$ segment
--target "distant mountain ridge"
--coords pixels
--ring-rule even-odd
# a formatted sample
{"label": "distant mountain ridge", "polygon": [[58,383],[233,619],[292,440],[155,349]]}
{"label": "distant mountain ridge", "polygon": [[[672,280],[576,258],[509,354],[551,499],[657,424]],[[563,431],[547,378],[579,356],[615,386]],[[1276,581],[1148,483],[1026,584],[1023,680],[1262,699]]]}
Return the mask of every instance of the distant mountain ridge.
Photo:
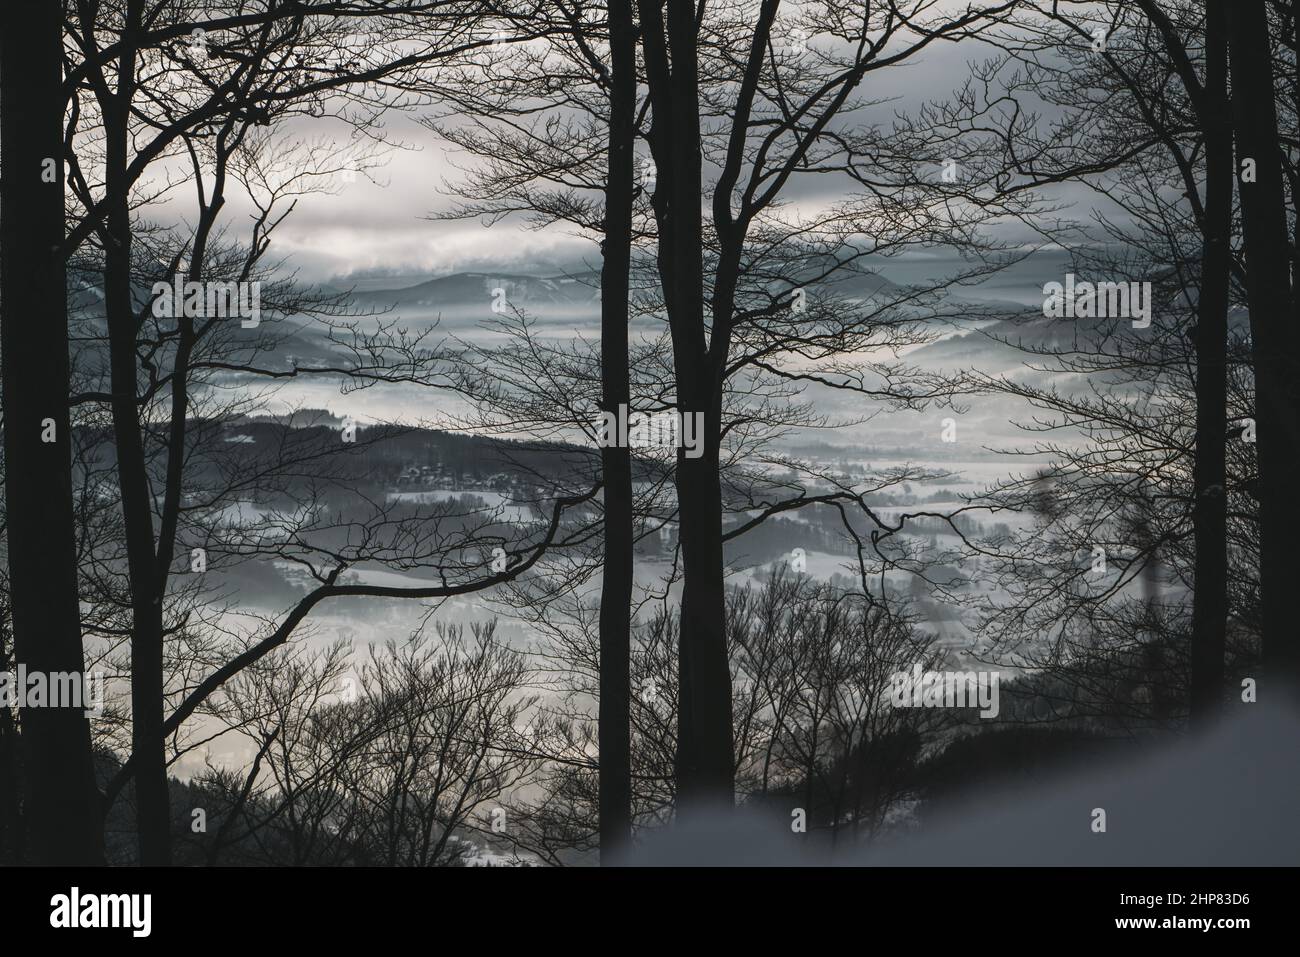
{"label": "distant mountain ridge", "polygon": [[[986,371],[1003,371],[1019,367],[1037,351],[1047,356],[1057,352],[1085,351],[1097,347],[1115,325],[1116,320],[1103,318],[1045,318],[1040,309],[1020,307],[1009,315],[999,318],[981,317],[978,328],[957,331],[910,353],[907,358],[928,368],[953,368],[979,366]],[[1229,329],[1234,336],[1245,338],[1249,333],[1248,317],[1244,309],[1233,309],[1228,316]]]}
{"label": "distant mountain ridge", "polygon": [[355,303],[371,306],[413,307],[428,309],[440,309],[481,306],[499,297],[520,306],[573,306],[592,307],[599,304],[599,272],[587,271],[580,273],[543,277],[504,273],[463,272],[435,278],[407,287],[352,292]]}
{"label": "distant mountain ridge", "polygon": [[[433,278],[408,286],[378,289],[354,290],[350,295],[356,304],[371,307],[438,309],[456,309],[481,306],[498,298],[497,289],[503,291],[500,297],[513,304],[526,307],[575,307],[598,308],[600,300],[600,273],[594,269],[545,277],[501,272],[460,272]],[[848,269],[817,284],[829,292],[846,299],[866,299],[903,293],[906,288],[871,270]],[[340,291],[348,288],[346,281],[331,285]]]}

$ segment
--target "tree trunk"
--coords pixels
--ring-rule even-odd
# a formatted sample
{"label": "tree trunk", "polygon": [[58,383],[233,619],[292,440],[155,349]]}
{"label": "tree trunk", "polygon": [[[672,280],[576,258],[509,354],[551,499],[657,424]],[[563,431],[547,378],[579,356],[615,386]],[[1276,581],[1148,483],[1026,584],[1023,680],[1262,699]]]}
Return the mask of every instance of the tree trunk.
{"label": "tree trunk", "polygon": [[155,563],[153,501],[137,401],[136,319],[132,296],[131,265],[132,233],[128,173],[129,109],[134,90],[137,57],[134,35],[140,23],[140,0],[129,0],[117,75],[117,89],[104,104],[106,218],[104,236],[104,288],[109,337],[111,405],[119,487],[124,521],[133,618],[131,644],[132,759],[135,794],[139,864],[149,866],[170,865],[170,817],[163,728],[164,691],[162,633],[162,603]]}
{"label": "tree trunk", "polygon": [[1206,0],[1205,115],[1203,119],[1206,147],[1205,207],[1196,336],[1196,433],[1194,475],[1194,522],[1195,554],[1191,662],[1191,719],[1194,724],[1203,724],[1217,713],[1222,699],[1227,618],[1227,498],[1226,494],[1227,364],[1226,350],[1232,208],[1232,145],[1227,96],[1227,33],[1222,0]]}
{"label": "tree trunk", "polygon": [[112,408],[119,486],[126,532],[128,568],[132,598],[131,673],[132,741],[139,861],[143,865],[169,865],[170,822],[163,730],[164,699],[161,596],[156,589],[152,500],[137,406],[135,332],[128,265],[131,236],[126,199],[115,201],[108,217],[108,229],[114,240],[106,249],[105,288],[109,325]]}
{"label": "tree trunk", "polygon": [[679,730],[676,775],[679,808],[700,804],[728,806],[733,800],[733,755],[730,672],[725,641],[725,590],[721,518],[722,508],[719,465],[720,396],[709,387],[713,379],[707,372],[696,374],[694,388],[681,371],[683,364],[678,358],[677,389],[684,416],[704,409],[704,454],[691,460],[679,449],[676,486],[678,495],[683,575],[679,671]]}
{"label": "tree trunk", "polygon": [[[19,767],[17,752],[19,745],[17,730],[8,707],[0,707],[0,866],[11,866],[23,862],[23,851]],[[0,673],[10,672],[13,668],[7,641],[10,631],[6,608],[4,621],[0,621]]]}
{"label": "tree trunk", "polygon": [[667,42],[672,66],[667,91],[673,105],[668,130],[672,171],[668,201],[672,227],[669,247],[659,254],[672,262],[665,293],[672,335],[678,408],[683,417],[703,416],[703,454],[691,459],[679,448],[676,474],[683,573],[679,667],[679,729],[676,762],[678,808],[701,804],[730,805],[733,800],[733,760],[730,674],[725,643],[725,591],[723,561],[720,472],[721,403],[720,378],[710,358],[705,320],[703,275],[702,168],[699,115],[697,33],[694,4],[687,0],[668,0]]}
{"label": "tree trunk", "polygon": [[1259,483],[1263,638],[1261,650],[1265,675],[1291,685],[1300,685],[1300,662],[1291,605],[1293,584],[1300,579],[1300,555],[1294,545],[1300,538],[1300,513],[1289,485],[1300,466],[1300,369],[1296,361],[1296,337],[1289,271],[1290,252],[1266,10],[1264,3],[1226,3],[1230,50],[1233,114],[1239,165],[1247,158],[1255,162],[1255,182],[1240,181],[1240,188],[1255,385],[1255,410]]}
{"label": "tree trunk", "polygon": [[[7,528],[15,664],[51,677],[56,673],[81,675],[86,690],[78,598],[77,557],[71,461],[64,216],[62,47],[62,5],[42,0],[7,0],[0,23],[0,340],[2,355]],[[40,864],[97,864],[103,862],[99,796],[96,790],[89,724],[84,710],[90,700],[23,709],[20,715],[27,859]]]}
{"label": "tree trunk", "polygon": [[706,803],[728,806],[734,801],[730,679],[725,642],[725,614],[719,461],[721,414],[720,377],[710,358],[704,318],[702,180],[695,13],[690,0],[668,0],[667,27],[664,20],[664,0],[640,0],[640,27],[653,120],[649,138],[658,170],[653,202],[658,234],[658,266],[673,345],[675,385],[679,412],[684,417],[703,413],[702,456],[689,459],[680,448],[675,476],[683,573],[683,588],[679,637],[678,720],[675,771],[678,809]]}
{"label": "tree trunk", "polygon": [[[633,589],[633,500],[630,449],[615,443],[601,449],[604,496],[604,560],[600,608],[599,793],[599,825],[602,862],[608,863],[630,845],[632,812],[630,733],[630,612]],[[634,180],[633,163],[636,97],[635,31],[629,0],[609,0],[608,23],[611,58],[609,136],[601,290],[601,356],[603,409],[616,415],[630,404],[629,345],[629,280]]]}

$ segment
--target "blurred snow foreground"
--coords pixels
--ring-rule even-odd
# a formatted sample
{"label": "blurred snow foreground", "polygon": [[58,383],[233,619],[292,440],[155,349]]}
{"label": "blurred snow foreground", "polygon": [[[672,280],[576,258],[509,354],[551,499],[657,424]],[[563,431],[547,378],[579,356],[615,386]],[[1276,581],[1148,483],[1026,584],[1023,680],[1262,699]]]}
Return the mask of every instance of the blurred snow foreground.
{"label": "blurred snow foreground", "polygon": [[[1018,866],[1102,865],[1135,866],[1271,866],[1300,864],[1300,711],[1262,704],[1241,705],[1242,712],[1201,736],[1190,735],[1122,761],[1097,762],[1044,781],[1038,792],[999,798],[986,791],[975,801],[949,807],[924,828],[863,847],[850,847],[843,838],[833,851],[817,834],[791,834],[790,817],[740,809],[732,813],[701,810],[642,838],[624,862],[638,866],[961,865]],[[1105,810],[1105,832],[1094,831],[1095,809]]]}

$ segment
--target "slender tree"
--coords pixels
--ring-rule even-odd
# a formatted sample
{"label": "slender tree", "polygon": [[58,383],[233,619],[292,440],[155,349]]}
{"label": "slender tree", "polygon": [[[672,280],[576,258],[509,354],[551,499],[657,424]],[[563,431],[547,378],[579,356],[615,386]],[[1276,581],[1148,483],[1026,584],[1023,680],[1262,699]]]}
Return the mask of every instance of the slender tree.
{"label": "slender tree", "polygon": [[1263,610],[1262,660],[1267,673],[1283,682],[1300,688],[1300,649],[1293,618],[1293,586],[1300,574],[1300,557],[1294,544],[1300,536],[1300,511],[1291,486],[1300,464],[1300,365],[1297,361],[1298,334],[1290,281],[1291,256],[1268,17],[1266,3],[1228,3],[1227,18],[1231,68],[1232,112],[1236,143],[1256,397],[1255,410],[1259,464],[1261,587]]}
{"label": "slender tree", "polygon": [[1226,446],[1228,407],[1227,321],[1231,278],[1231,237],[1233,204],[1232,145],[1227,85],[1227,33],[1223,0],[1207,0],[1205,7],[1205,63],[1203,93],[1198,103],[1205,139],[1205,205],[1196,332],[1196,443],[1194,469],[1194,505],[1195,551],[1191,667],[1191,718],[1197,723],[1217,713],[1222,698],[1228,609],[1227,479]]}
{"label": "slender tree", "polygon": [[[601,452],[604,493],[604,558],[600,605],[600,686],[599,719],[600,784],[600,840],[603,860],[608,861],[630,842],[632,809],[630,731],[630,690],[631,607],[633,599],[633,493],[630,449],[611,442]],[[609,138],[601,285],[601,352],[602,410],[617,417],[630,407],[629,342],[629,283],[633,236],[634,148],[636,125],[636,38],[630,0],[608,0],[607,16],[610,54]]]}
{"label": "slender tree", "polygon": [[[43,675],[51,688],[69,686],[57,676],[72,676],[87,690],[79,617],[71,461],[68,340],[64,252],[63,74],[62,3],[25,0],[6,4],[0,22],[0,351],[3,357],[5,491],[14,664]],[[99,815],[86,702],[52,701],[20,710],[24,790],[23,803],[29,858],[37,863],[90,864],[102,862]]]}
{"label": "slender tree", "polygon": [[[704,227],[701,207],[704,194],[700,132],[698,29],[695,6],[690,0],[639,0],[640,23],[653,120],[648,136],[658,171],[653,203],[659,230],[658,262],[672,342],[678,409],[683,417],[703,416],[704,453],[692,459],[679,449],[676,474],[684,580],[679,641],[677,769],[679,807],[703,800],[731,804],[734,784],[730,674],[725,641],[725,583],[723,569],[720,451],[722,404],[719,371],[726,363],[726,334],[716,327],[711,347],[706,324],[704,289]],[[748,101],[752,99],[766,40],[778,3],[763,2],[750,55],[750,68],[740,94],[736,122],[742,141]],[[730,201],[730,184],[723,194]]]}
{"label": "slender tree", "polygon": [[[197,705],[191,693],[171,716],[165,713],[164,610],[175,539],[188,394],[184,379],[197,336],[192,328],[176,330],[178,368],[173,379],[170,459],[164,478],[163,513],[155,519],[154,478],[137,385],[149,376],[137,352],[142,313],[135,300],[136,235],[131,196],[151,163],[179,151],[190,133],[232,123],[242,130],[287,113],[319,115],[320,100],[342,86],[416,70],[430,58],[465,49],[455,38],[470,29],[454,18],[439,18],[446,46],[425,42],[391,55],[370,55],[350,29],[380,16],[394,31],[399,13],[405,35],[420,34],[438,12],[464,10],[453,2],[411,3],[359,10],[346,4],[324,3],[312,8],[310,19],[296,3],[273,2],[263,10],[248,13],[231,4],[211,3],[196,11],[183,4],[150,5],[130,0],[109,14],[96,5],[79,4],[69,30],[80,57],[73,74],[84,96],[79,113],[97,118],[102,182],[97,192],[91,185],[89,155],[74,155],[84,216],[68,239],[70,249],[94,236],[101,246],[110,375],[109,399],[131,601],[132,757],[107,788],[110,799],[122,787],[124,773],[134,777],[141,864],[170,862],[166,738]],[[251,657],[246,652],[199,684],[201,700],[242,666],[285,639],[319,597],[288,616],[288,630],[275,629],[273,642]],[[224,30],[224,46],[181,45],[179,39]],[[319,55],[333,55],[333,67],[317,60]],[[326,576],[331,587],[343,569]]]}
{"label": "slender tree", "polygon": [[[918,177],[918,159],[937,147],[933,142],[891,143],[876,129],[840,129],[859,104],[853,95],[870,72],[902,63],[930,45],[977,34],[1015,9],[1015,0],[931,18],[933,5],[826,3],[799,6],[796,16],[805,35],[824,31],[830,48],[809,52],[775,32],[780,0],[726,9],[714,24],[689,0],[640,0],[640,27],[652,121],[647,135],[659,174],[652,202],[658,229],[658,268],[672,341],[677,406],[683,416],[702,416],[703,452],[694,459],[679,451],[676,475],[683,571],[678,754],[679,801],[730,804],[734,794],[730,675],[726,652],[722,461],[726,381],[759,371],[785,384],[807,382],[806,373],[781,366],[778,356],[853,352],[846,343],[891,325],[873,308],[854,310],[838,324],[824,313],[802,314],[794,287],[826,285],[867,255],[931,241],[939,231],[973,249],[971,224],[988,213],[978,201],[957,214]],[[784,189],[798,176],[832,173],[844,175],[865,188],[833,211],[794,226],[777,213]],[[883,369],[883,379],[829,363],[831,375],[810,377],[822,385],[913,404],[936,393],[898,382]],[[787,266],[754,268],[760,258]],[[706,143],[711,180],[703,178]]]}
{"label": "slender tree", "polygon": [[[1214,2],[1157,3],[1153,0],[1125,0],[1109,4],[1039,3],[1004,42],[1012,68],[998,95],[981,100],[970,91],[988,83],[1001,66],[978,68],[976,78],[948,109],[970,111],[961,134],[979,138],[992,114],[1004,114],[996,149],[1006,152],[1007,189],[1036,189],[1072,179],[1099,190],[1141,226],[1127,231],[1109,219],[1103,228],[1119,254],[1091,255],[1086,231],[1059,234],[1061,243],[1097,268],[1131,272],[1138,263],[1155,276],[1170,270],[1167,316],[1176,335],[1093,328],[1094,343],[1055,350],[1062,366],[1098,377],[1108,368],[1145,399],[1123,417],[1111,417],[1119,399],[1096,404],[1060,388],[1034,390],[1034,403],[1059,411],[1065,421],[1095,418],[1084,430],[1129,442],[1129,448],[1155,445],[1141,433],[1154,428],[1165,436],[1174,460],[1162,469],[1167,499],[1187,503],[1164,529],[1136,552],[1154,564],[1161,549],[1182,551],[1172,566],[1193,588],[1188,639],[1191,715],[1198,722],[1211,716],[1221,704],[1230,617],[1241,631],[1243,614],[1229,605],[1231,537],[1228,524],[1231,496],[1254,484],[1245,476],[1228,474],[1230,333],[1228,322],[1233,280],[1245,277],[1233,250],[1232,128],[1227,95],[1227,33],[1224,6]],[[1135,457],[1114,457],[1117,481],[1106,494],[1090,493],[1098,506],[1141,487],[1122,477]],[[1078,460],[1071,451],[1058,461],[1074,463],[1054,474],[1071,482],[1096,469],[1085,450]],[[1176,416],[1152,412],[1149,399],[1176,395],[1192,422],[1178,425]],[[1182,202],[1165,203],[1151,184],[1162,177],[1178,188]],[[1035,103],[1051,102],[1060,112],[1041,126]],[[1135,382],[1126,374],[1135,362],[1163,371],[1143,372]],[[1067,522],[1084,513],[1076,509],[1054,516]],[[1149,508],[1134,498],[1137,512]]]}
{"label": "slender tree", "polygon": [[[1203,50],[1203,80],[1198,77],[1185,41],[1167,12],[1152,0],[1139,0],[1138,5],[1156,28],[1195,115],[1204,143],[1205,164],[1199,223],[1202,238],[1194,336],[1196,424],[1193,472],[1194,584],[1191,631],[1190,715],[1194,722],[1201,723],[1216,715],[1222,698],[1228,609],[1227,484],[1226,447],[1228,411],[1228,314],[1231,285],[1233,198],[1231,113],[1228,95],[1228,45],[1225,6],[1221,0],[1204,0],[1199,40]],[[1168,143],[1171,131],[1154,123],[1156,133]]]}

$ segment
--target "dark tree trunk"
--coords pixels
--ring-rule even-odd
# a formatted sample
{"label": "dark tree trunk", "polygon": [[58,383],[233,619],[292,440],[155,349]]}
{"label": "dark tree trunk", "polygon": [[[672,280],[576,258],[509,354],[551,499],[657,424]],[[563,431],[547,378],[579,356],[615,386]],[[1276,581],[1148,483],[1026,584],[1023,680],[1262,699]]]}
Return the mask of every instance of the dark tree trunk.
{"label": "dark tree trunk", "polygon": [[1232,208],[1232,140],[1227,97],[1227,33],[1222,0],[1206,0],[1206,63],[1204,88],[1206,163],[1205,206],[1196,335],[1196,395],[1197,413],[1194,476],[1194,520],[1195,554],[1191,660],[1191,720],[1200,725],[1215,715],[1222,700],[1227,619],[1227,499],[1226,495],[1227,363],[1226,350]]}
{"label": "dark tree trunk", "polygon": [[1300,466],[1300,367],[1296,365],[1296,337],[1290,282],[1290,255],[1266,6],[1261,3],[1226,3],[1230,50],[1232,100],[1238,164],[1252,158],[1256,166],[1256,181],[1239,184],[1242,213],[1255,386],[1255,410],[1259,479],[1262,615],[1263,627],[1262,650],[1264,674],[1289,685],[1300,685],[1300,656],[1293,617],[1293,584],[1300,579],[1300,554],[1294,545],[1300,538],[1300,512],[1290,485]]}
{"label": "dark tree trunk", "polygon": [[[1291,166],[1292,174],[1290,179],[1291,203],[1291,214],[1293,218],[1292,248],[1291,253],[1294,325],[1296,337],[1300,337],[1300,294],[1293,292],[1300,288],[1300,216],[1296,216],[1300,209],[1300,174],[1293,159]],[[1293,58],[1291,64],[1292,104],[1293,115],[1300,118],[1300,60]],[[1294,49],[1300,51],[1300,0],[1291,0],[1290,5],[1292,35],[1291,40]],[[1296,345],[1300,351],[1300,343]]]}
{"label": "dark tree trunk", "polygon": [[140,865],[170,865],[170,820],[163,726],[164,691],[160,576],[156,573],[152,495],[137,402],[136,318],[132,295],[131,266],[132,233],[128,171],[129,109],[134,90],[137,58],[134,35],[140,24],[141,0],[129,0],[114,93],[102,103],[106,145],[105,168],[106,219],[103,233],[105,300],[109,336],[111,404],[118,478],[124,521],[133,618],[131,643],[132,759]]}
{"label": "dark tree trunk", "polygon": [[678,809],[704,804],[729,806],[734,800],[731,689],[725,637],[725,594],[721,532],[720,440],[721,428],[721,374],[710,352],[705,321],[703,274],[702,168],[698,91],[697,31],[694,5],[688,0],[668,0],[666,30],[662,2],[645,0],[641,4],[641,25],[654,122],[651,139],[659,175],[654,202],[659,234],[659,268],[672,337],[679,412],[684,416],[703,415],[703,455],[690,459],[679,449],[676,473],[683,586],[679,646],[678,731],[676,763]]}
{"label": "dark tree trunk", "polygon": [[[62,45],[61,5],[43,0],[7,0],[0,25],[0,310],[4,420],[5,486],[14,660],[32,672],[84,674],[77,582],[77,555],[72,483],[64,228]],[[76,707],[24,708],[20,715],[27,859],[42,864],[102,864],[102,828],[85,700]]]}
{"label": "dark tree trunk", "polygon": [[[614,443],[601,451],[604,494],[604,561],[600,609],[599,792],[599,824],[602,861],[608,863],[630,844],[632,807],[630,737],[630,612],[633,588],[633,501],[630,450]],[[629,344],[629,280],[634,180],[633,157],[636,100],[635,31],[629,0],[610,0],[608,7],[609,44],[611,53],[609,139],[601,287],[601,348],[603,409],[616,415],[630,403]]]}
{"label": "dark tree trunk", "polygon": [[[11,866],[23,862],[23,838],[21,812],[19,766],[17,751],[19,744],[16,726],[7,706],[0,709],[0,866]],[[0,621],[0,673],[9,672],[13,668],[8,643],[10,628],[6,608],[4,621]]]}
{"label": "dark tree trunk", "polygon": [[709,386],[714,378],[706,371],[696,372],[694,387],[677,372],[677,387],[683,414],[704,410],[703,455],[692,460],[679,451],[676,486],[678,496],[683,575],[683,586],[680,633],[679,731],[676,774],[679,807],[703,803],[726,806],[733,800],[733,753],[730,673],[725,640],[725,591],[721,519],[722,507],[719,470],[720,398]]}
{"label": "dark tree trunk", "polygon": [[124,200],[108,213],[108,229],[116,241],[106,249],[105,290],[109,319],[112,407],[119,485],[125,524],[133,619],[131,645],[132,751],[140,864],[163,865],[170,864],[170,824],[163,731],[164,699],[161,596],[157,593],[154,563],[154,533],[151,495],[136,401],[135,326],[128,267],[130,244],[129,214]]}

